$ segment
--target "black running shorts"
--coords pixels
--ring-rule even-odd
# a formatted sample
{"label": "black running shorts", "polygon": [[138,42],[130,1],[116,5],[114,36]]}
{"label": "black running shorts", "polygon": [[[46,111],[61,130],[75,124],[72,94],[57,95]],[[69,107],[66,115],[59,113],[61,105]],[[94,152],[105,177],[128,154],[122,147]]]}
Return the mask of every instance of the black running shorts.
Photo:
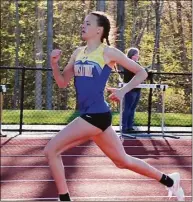
{"label": "black running shorts", "polygon": [[104,131],[111,125],[112,121],[112,116],[111,112],[106,112],[104,113],[92,113],[84,114],[80,116],[82,118],[89,123],[102,130],[103,131]]}

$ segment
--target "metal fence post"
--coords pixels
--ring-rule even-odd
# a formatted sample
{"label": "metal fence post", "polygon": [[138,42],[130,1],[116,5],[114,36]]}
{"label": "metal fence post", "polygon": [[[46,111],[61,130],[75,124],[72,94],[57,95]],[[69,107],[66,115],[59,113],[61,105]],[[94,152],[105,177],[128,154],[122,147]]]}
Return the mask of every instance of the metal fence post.
{"label": "metal fence post", "polygon": [[[152,101],[153,90],[151,87],[149,91],[148,104],[148,132],[147,130],[148,134],[150,133],[151,119]],[[151,72],[147,73],[149,74],[150,84],[153,84],[153,73]]]}
{"label": "metal fence post", "polygon": [[25,67],[22,67],[22,71],[21,86],[21,90],[20,105],[20,123],[19,134],[23,133],[22,132],[23,120],[23,115],[24,101],[24,90],[25,76]]}

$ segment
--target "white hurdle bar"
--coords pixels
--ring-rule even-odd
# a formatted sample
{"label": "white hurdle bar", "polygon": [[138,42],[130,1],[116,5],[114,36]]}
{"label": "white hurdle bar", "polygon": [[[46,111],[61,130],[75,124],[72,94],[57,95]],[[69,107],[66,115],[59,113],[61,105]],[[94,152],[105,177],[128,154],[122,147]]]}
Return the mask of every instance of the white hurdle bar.
{"label": "white hurdle bar", "polygon": [[[161,89],[162,91],[162,121],[161,126],[162,132],[162,136],[164,136],[165,119],[164,115],[165,111],[165,101],[164,103],[165,97],[165,92],[168,87],[168,85],[164,84],[140,84],[134,88],[146,88],[147,90],[147,88],[151,89],[149,88],[156,89]],[[123,134],[122,133],[122,121],[123,105],[123,101],[124,97],[121,101],[120,99],[120,121],[119,125],[121,136],[121,138]],[[119,87],[122,87],[126,85],[128,83],[119,83]],[[129,137],[136,138],[133,135],[125,135]],[[175,136],[171,136],[167,135],[167,137],[177,138]]]}
{"label": "white hurdle bar", "polygon": [[[164,84],[140,84],[134,88],[146,88],[159,89],[166,90],[168,87],[168,85]],[[122,87],[126,85],[128,83],[119,83],[119,87]]]}

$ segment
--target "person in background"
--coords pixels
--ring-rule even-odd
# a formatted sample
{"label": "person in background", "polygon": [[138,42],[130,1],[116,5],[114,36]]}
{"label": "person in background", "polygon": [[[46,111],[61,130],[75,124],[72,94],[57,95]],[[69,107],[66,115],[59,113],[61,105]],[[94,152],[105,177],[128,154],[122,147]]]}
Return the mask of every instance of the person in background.
{"label": "person in background", "polygon": [[[134,118],[137,105],[139,102],[141,93],[141,89],[139,88],[135,88],[125,94],[124,101],[124,106],[122,118],[122,132],[124,133],[128,133],[134,131],[135,129],[133,128],[134,124]],[[140,65],[139,61],[138,63],[139,57],[139,50],[136,48],[133,47],[129,49],[127,53],[127,57],[134,61]],[[128,70],[129,69],[124,69],[124,83],[128,83],[134,77],[134,73]]]}

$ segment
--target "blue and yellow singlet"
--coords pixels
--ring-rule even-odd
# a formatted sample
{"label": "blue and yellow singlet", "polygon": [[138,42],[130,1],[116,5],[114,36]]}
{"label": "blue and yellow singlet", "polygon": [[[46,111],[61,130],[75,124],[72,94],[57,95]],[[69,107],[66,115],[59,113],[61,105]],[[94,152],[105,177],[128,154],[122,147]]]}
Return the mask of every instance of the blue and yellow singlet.
{"label": "blue and yellow singlet", "polygon": [[78,103],[78,107],[80,112],[80,114],[91,113],[102,113],[110,111],[108,104],[105,100],[104,97],[104,89],[109,76],[111,72],[111,67],[108,66],[104,61],[104,55],[103,57],[105,45],[101,44],[97,49],[88,54],[85,54],[85,51],[86,47],[83,47],[80,51],[76,57],[74,67],[75,85],[77,96]]}

